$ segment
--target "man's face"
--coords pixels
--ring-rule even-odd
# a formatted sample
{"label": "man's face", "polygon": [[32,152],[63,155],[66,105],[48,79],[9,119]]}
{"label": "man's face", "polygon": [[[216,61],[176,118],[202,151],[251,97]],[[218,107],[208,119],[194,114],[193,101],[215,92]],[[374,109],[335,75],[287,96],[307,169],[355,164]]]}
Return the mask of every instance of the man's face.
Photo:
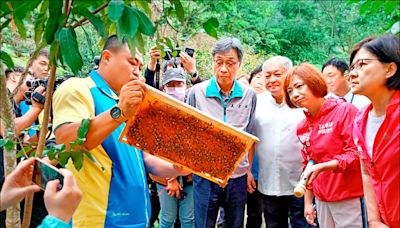
{"label": "man's face", "polygon": [[322,72],[327,84],[328,88],[328,92],[332,93],[339,96],[340,91],[347,91],[351,88],[347,79],[342,73],[342,72],[332,65],[329,65],[324,68],[323,72]]}
{"label": "man's face", "polygon": [[280,97],[283,96],[283,92],[281,86],[282,80],[283,80],[286,73],[286,68],[280,64],[276,62],[271,62],[263,69],[262,73],[265,77],[265,81],[266,89],[271,92],[272,96],[276,97]]}
{"label": "man's face", "polygon": [[113,76],[113,81],[117,90],[120,90],[123,85],[132,80],[136,80],[140,78],[140,73],[143,66],[142,55],[137,50],[135,57],[132,56],[129,48],[126,45],[117,51],[111,52],[111,56],[106,59],[106,65],[109,69],[109,71]]}
{"label": "man's face", "polygon": [[228,51],[223,53],[219,53],[215,54],[214,59],[214,64],[213,68],[214,74],[220,87],[227,86],[232,86],[233,82],[242,62],[239,59],[238,54],[236,49],[232,49]]}
{"label": "man's face", "polygon": [[49,60],[46,56],[40,55],[32,62],[32,64],[30,68],[31,72],[35,78],[47,78],[49,75],[49,69],[48,64],[49,66]]}

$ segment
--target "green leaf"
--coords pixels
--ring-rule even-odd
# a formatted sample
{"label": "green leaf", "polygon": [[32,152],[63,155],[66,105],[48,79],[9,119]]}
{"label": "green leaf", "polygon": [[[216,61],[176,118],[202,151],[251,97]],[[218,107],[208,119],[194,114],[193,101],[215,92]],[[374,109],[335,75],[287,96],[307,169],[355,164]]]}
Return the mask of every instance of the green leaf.
{"label": "green leaf", "polygon": [[138,6],[144,10],[144,11],[147,15],[151,15],[152,12],[149,6],[149,3],[151,3],[151,0],[136,0],[135,2],[137,6]]}
{"label": "green leaf", "polygon": [[176,14],[179,21],[182,23],[184,22],[184,18],[185,18],[184,14],[184,10],[182,5],[180,1],[181,0],[170,0],[174,5]]}
{"label": "green leaf", "polygon": [[88,118],[86,119],[82,119],[81,124],[78,130],[78,138],[86,138],[86,135],[89,129],[90,123],[90,119]]}
{"label": "green leaf", "polygon": [[56,152],[61,152],[65,150],[66,148],[65,144],[60,144],[52,146],[52,149]]}
{"label": "green leaf", "polygon": [[13,150],[15,146],[16,142],[9,140],[8,139],[4,146],[4,149],[9,152]]}
{"label": "green leaf", "polygon": [[12,4],[15,10],[14,11],[14,18],[16,17],[22,19],[24,19],[28,13],[30,13],[38,6],[41,1],[42,0],[31,0],[27,1],[23,1],[21,4],[21,1],[13,1],[13,4]]}
{"label": "green leaf", "polygon": [[75,169],[79,171],[82,168],[83,164],[83,153],[80,151],[71,151],[71,155],[72,159]]}
{"label": "green leaf", "polygon": [[48,0],[44,0],[41,6],[40,11],[35,21],[34,25],[34,29],[35,33],[34,38],[36,44],[39,44],[40,41],[44,30],[45,24],[45,22],[47,18],[47,13],[46,11],[49,5],[49,1]]}
{"label": "green leaf", "polygon": [[139,25],[138,20],[136,15],[131,7],[126,6],[123,12],[122,16],[119,20],[117,26],[117,30],[121,32],[119,38],[125,37],[129,37],[133,38],[137,32]]}
{"label": "green leaf", "polygon": [[108,16],[111,21],[116,22],[121,18],[124,8],[124,2],[121,0],[111,0],[111,1],[108,6]]}
{"label": "green leaf", "polygon": [[83,145],[85,143],[86,139],[87,138],[78,138],[74,141],[79,145]]}
{"label": "green leaf", "polygon": [[19,33],[23,39],[26,39],[27,37],[26,33],[26,29],[23,22],[23,19],[18,17],[15,17],[14,20],[14,22],[17,28]]}
{"label": "green leaf", "polygon": [[11,21],[11,19],[7,19],[4,23],[2,23],[0,27],[0,31],[1,31],[8,26],[8,25]]}
{"label": "green leaf", "polygon": [[217,31],[219,24],[218,20],[215,18],[209,18],[203,25],[203,27],[206,32],[206,33],[215,38],[219,37],[218,36]]}
{"label": "green leaf", "polygon": [[382,7],[384,2],[377,1],[373,1],[375,2],[372,2],[369,12],[369,13],[374,14],[378,12]]}
{"label": "green leaf", "polygon": [[49,18],[46,25],[45,30],[46,40],[47,44],[51,44],[55,38],[55,34],[59,27],[59,19],[62,15],[62,11],[63,1],[59,0],[55,1],[50,1],[49,4]]}
{"label": "green leaf", "polygon": [[28,145],[30,146],[27,146],[23,148],[17,152],[16,157],[18,158],[24,155],[31,150],[32,150],[33,146],[32,145]]}
{"label": "green leaf", "polygon": [[370,7],[372,3],[372,2],[371,0],[367,0],[367,1],[363,3],[360,7],[360,13],[361,15],[365,14]]}
{"label": "green leaf", "polygon": [[99,34],[101,36],[106,36],[106,30],[105,26],[103,22],[100,18],[99,16],[96,16],[90,12],[87,8],[82,6],[77,6],[79,7],[74,7],[72,11],[74,14],[82,16],[87,18],[93,25],[96,30]]}
{"label": "green leaf", "polygon": [[169,37],[165,37],[165,43],[170,50],[173,50],[174,48],[173,44],[170,38]]}
{"label": "green leaf", "polygon": [[85,155],[92,161],[97,165],[101,167],[102,171],[106,170],[105,169],[97,160],[90,152],[86,151],[84,151]]}
{"label": "green leaf", "polygon": [[[57,61],[55,54],[56,54],[56,50],[58,43],[57,39],[56,41],[55,39],[51,45],[50,50],[50,54],[49,58],[51,63],[55,65],[56,67],[58,66]],[[61,57],[61,52],[59,48],[58,52],[58,56]]]}
{"label": "green leaf", "polygon": [[69,152],[60,152],[62,153],[58,153],[57,158],[57,159],[62,166],[65,166],[68,162],[69,158],[71,157],[71,153]]}
{"label": "green leaf", "polygon": [[396,7],[398,6],[398,2],[394,1],[392,2],[388,1],[390,2],[385,2],[384,5],[384,10],[385,14],[391,14]]}
{"label": "green leaf", "polygon": [[6,144],[8,140],[1,138],[0,139],[0,148],[4,147],[5,143]]}
{"label": "green leaf", "polygon": [[134,38],[130,38],[126,39],[127,43],[132,55],[134,56],[136,52],[136,48],[137,49],[142,53],[145,53],[144,45],[144,41],[141,34],[139,33],[138,32]]}
{"label": "green leaf", "polygon": [[0,1],[0,12],[4,13],[2,14],[7,14],[11,12],[11,11],[7,3],[7,1]]}
{"label": "green leaf", "polygon": [[64,61],[71,69],[73,73],[77,74],[78,72],[82,67],[83,63],[82,58],[79,51],[75,33],[73,29],[70,27],[68,28],[62,28],[59,33],[60,50],[61,50],[62,57]]}
{"label": "green leaf", "polygon": [[149,18],[142,12],[136,9],[133,9],[136,14],[139,21],[139,31],[144,34],[148,36],[149,36],[153,35],[156,29],[155,28]]}
{"label": "green leaf", "polygon": [[12,68],[14,68],[14,64],[12,58],[8,55],[9,54],[1,50],[0,52],[0,56],[1,60],[7,67],[11,69]]}

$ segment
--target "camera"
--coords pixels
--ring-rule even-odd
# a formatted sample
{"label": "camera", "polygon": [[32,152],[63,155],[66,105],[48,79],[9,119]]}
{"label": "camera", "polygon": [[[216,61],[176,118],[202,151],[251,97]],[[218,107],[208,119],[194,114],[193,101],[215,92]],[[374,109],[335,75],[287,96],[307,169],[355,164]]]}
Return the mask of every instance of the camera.
{"label": "camera", "polygon": [[[178,58],[179,58],[179,55],[181,51],[180,49],[173,49],[172,51],[169,49],[164,49],[165,54],[164,59],[165,60],[170,60],[175,57]],[[195,50],[191,48],[185,48],[185,52],[190,56],[193,57]],[[173,55],[173,52],[176,52],[176,55]]]}
{"label": "camera", "polygon": [[[25,100],[28,105],[31,105],[32,103],[31,99],[35,100],[35,101],[40,103],[43,104],[45,103],[45,96],[37,92],[33,92],[40,86],[43,86],[46,90],[48,82],[48,78],[44,79],[38,79],[30,80],[26,81],[26,85],[30,88],[25,93]],[[62,76],[64,77],[59,77],[55,79],[54,88],[54,92],[58,86],[63,82],[73,76]]]}

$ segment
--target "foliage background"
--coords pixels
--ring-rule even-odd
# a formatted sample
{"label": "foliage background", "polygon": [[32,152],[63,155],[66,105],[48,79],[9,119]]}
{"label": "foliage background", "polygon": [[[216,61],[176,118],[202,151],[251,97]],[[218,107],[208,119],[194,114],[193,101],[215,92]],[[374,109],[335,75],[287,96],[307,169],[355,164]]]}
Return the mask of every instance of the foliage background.
{"label": "foliage background", "polygon": [[[353,46],[359,41],[367,36],[383,34],[389,30],[394,23],[400,19],[399,1],[345,0],[338,0],[292,1],[288,0],[278,1],[245,0],[217,1],[209,0],[181,1],[184,11],[183,20],[179,18],[171,2],[160,0],[152,0],[151,5],[151,18],[157,28],[156,35],[147,39],[146,50],[158,42],[161,37],[170,37],[175,46],[195,48],[199,74],[204,78],[209,78],[212,74],[211,49],[216,39],[205,33],[203,23],[213,18],[217,19],[218,31],[218,37],[229,36],[238,37],[243,43],[246,51],[245,60],[240,72],[248,74],[268,57],[274,55],[285,55],[292,59],[295,64],[307,61],[319,67],[326,61],[334,56],[348,60],[348,54]],[[11,55],[16,65],[24,66],[29,57],[29,52],[35,48],[32,20],[24,20],[28,33],[28,39],[22,40],[10,25],[2,31],[1,48]],[[94,27],[89,23],[76,29],[80,53],[83,59],[83,66],[78,76],[84,76],[93,66],[93,59],[95,55],[100,55],[103,37],[99,36]],[[57,74],[70,74],[69,70],[58,67]],[[149,55],[144,56],[146,65]]]}

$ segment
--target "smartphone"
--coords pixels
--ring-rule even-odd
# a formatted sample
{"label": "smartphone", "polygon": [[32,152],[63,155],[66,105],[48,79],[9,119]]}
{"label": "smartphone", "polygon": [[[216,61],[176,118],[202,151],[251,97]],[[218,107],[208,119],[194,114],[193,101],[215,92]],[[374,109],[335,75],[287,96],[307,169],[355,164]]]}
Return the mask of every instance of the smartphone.
{"label": "smartphone", "polygon": [[193,57],[195,50],[191,48],[185,48],[185,51],[189,56]]}
{"label": "smartphone", "polygon": [[58,179],[59,181],[58,190],[61,190],[63,186],[63,177],[61,173],[59,172],[57,168],[39,158],[35,158],[34,169],[32,178],[34,183],[38,185],[43,190],[45,190],[47,183],[50,181]]}

